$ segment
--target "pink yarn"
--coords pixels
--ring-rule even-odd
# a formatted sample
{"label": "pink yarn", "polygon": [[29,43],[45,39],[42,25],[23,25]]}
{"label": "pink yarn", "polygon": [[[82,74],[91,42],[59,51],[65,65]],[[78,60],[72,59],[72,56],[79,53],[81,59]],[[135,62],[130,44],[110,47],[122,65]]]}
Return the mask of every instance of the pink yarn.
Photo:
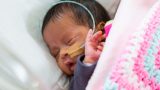
{"label": "pink yarn", "polygon": [[[155,5],[151,11],[153,12],[151,14],[150,12],[150,17],[145,19],[149,19],[147,23],[146,22],[144,23],[145,27],[141,28],[140,29],[141,32],[144,32],[136,36],[136,35],[131,38],[132,41],[128,43],[128,46],[125,46],[130,49],[125,49],[123,54],[119,58],[115,64],[115,66],[112,71],[108,81],[112,81],[110,82],[105,83],[106,87],[104,88],[110,88],[110,90],[149,90],[160,90],[160,76],[157,75],[160,75],[160,0],[159,3]],[[109,25],[106,27],[106,32],[108,32],[107,30],[110,29],[111,25]],[[114,82],[114,86],[109,85],[107,85],[111,83],[112,85]],[[144,40],[139,40],[139,38],[141,38]]]}
{"label": "pink yarn", "polygon": [[107,37],[109,33],[112,26],[112,21],[108,21],[106,24],[105,28],[104,26],[105,32],[106,37]]}

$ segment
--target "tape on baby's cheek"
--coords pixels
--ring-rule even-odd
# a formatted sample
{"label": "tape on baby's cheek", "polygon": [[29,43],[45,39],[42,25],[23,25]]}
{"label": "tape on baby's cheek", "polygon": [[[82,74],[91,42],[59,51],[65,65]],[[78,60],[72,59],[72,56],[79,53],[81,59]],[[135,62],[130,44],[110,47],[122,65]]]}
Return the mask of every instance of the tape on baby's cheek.
{"label": "tape on baby's cheek", "polygon": [[77,56],[83,53],[84,53],[84,48],[80,46],[83,44],[76,44],[71,47],[67,49],[68,55],[72,58]]}

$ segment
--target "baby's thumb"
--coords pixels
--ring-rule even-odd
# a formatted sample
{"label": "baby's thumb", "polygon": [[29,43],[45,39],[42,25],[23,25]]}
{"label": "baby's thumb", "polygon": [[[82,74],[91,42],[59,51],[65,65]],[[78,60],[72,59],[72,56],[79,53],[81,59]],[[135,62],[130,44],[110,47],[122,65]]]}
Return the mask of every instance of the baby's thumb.
{"label": "baby's thumb", "polygon": [[86,40],[90,40],[90,38],[91,38],[93,34],[93,30],[91,29],[89,29]]}

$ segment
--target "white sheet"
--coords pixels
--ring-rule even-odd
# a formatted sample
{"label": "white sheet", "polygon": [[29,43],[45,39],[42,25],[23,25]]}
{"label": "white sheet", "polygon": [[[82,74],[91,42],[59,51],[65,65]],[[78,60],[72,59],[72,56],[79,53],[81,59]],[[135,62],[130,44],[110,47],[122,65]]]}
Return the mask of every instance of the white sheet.
{"label": "white sheet", "polygon": [[102,4],[108,12],[110,17],[113,19],[115,17],[115,13],[116,13],[118,7],[121,0],[96,0],[100,2],[100,4]]}
{"label": "white sheet", "polygon": [[52,0],[0,0],[0,12],[1,10],[0,19],[0,90],[54,90],[65,90],[68,86],[68,81],[62,73],[57,66],[54,59],[49,54],[47,49],[44,44],[42,39],[40,30],[42,20],[45,13],[48,8],[52,5],[54,1]]}

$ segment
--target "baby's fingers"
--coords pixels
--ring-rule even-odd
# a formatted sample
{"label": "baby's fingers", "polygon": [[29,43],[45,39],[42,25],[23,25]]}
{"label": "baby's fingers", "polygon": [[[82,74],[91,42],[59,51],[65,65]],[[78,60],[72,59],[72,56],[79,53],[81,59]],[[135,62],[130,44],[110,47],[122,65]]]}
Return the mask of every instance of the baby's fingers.
{"label": "baby's fingers", "polygon": [[97,47],[98,50],[102,51],[104,46],[104,42],[100,42],[98,46]]}
{"label": "baby's fingers", "polygon": [[104,42],[100,42],[99,45],[103,47],[104,46]]}
{"label": "baby's fingers", "polygon": [[103,34],[101,38],[101,40],[104,40],[106,38],[106,34]]}
{"label": "baby's fingers", "polygon": [[102,36],[102,31],[99,31],[95,33],[92,38],[92,41],[94,41],[98,42],[99,40]]}

